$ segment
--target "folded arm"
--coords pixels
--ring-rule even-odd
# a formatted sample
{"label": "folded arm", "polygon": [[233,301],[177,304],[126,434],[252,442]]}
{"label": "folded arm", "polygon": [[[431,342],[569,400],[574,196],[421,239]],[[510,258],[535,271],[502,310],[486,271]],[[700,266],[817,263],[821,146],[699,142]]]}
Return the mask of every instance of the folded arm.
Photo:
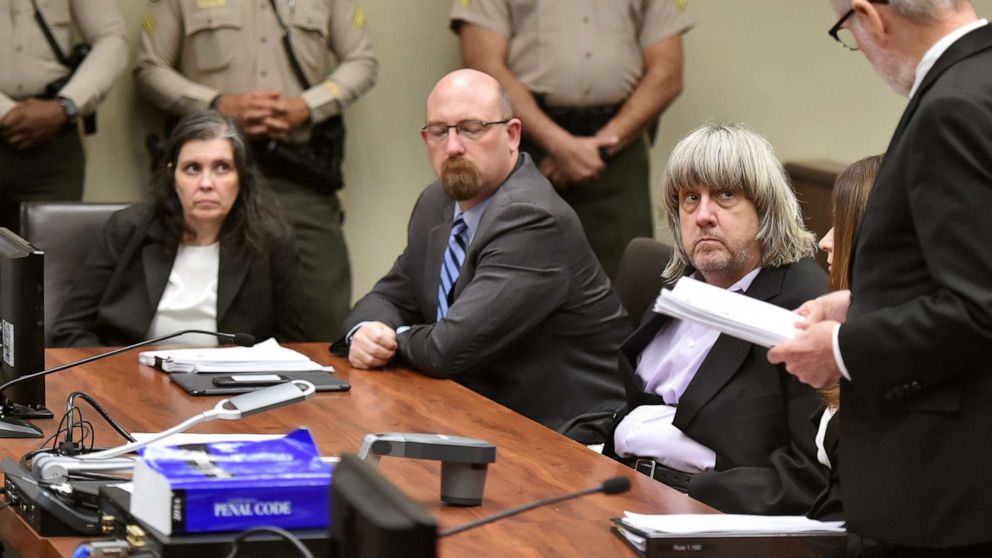
{"label": "folded arm", "polygon": [[556,309],[568,294],[569,280],[559,252],[560,229],[554,217],[545,210],[526,203],[514,203],[502,209],[493,221],[493,230],[487,232],[471,282],[461,291],[444,319],[436,323],[413,325],[409,331],[398,336],[399,353],[423,373],[438,377],[452,377],[477,368],[527,335]]}
{"label": "folded arm", "polygon": [[817,496],[828,484],[828,470],[817,461],[815,442],[816,429],[811,418],[822,406],[819,395],[792,377],[788,382],[787,407],[789,441],[771,452],[766,466],[744,466],[696,474],[689,483],[689,495],[726,513],[776,514],[805,514]]}

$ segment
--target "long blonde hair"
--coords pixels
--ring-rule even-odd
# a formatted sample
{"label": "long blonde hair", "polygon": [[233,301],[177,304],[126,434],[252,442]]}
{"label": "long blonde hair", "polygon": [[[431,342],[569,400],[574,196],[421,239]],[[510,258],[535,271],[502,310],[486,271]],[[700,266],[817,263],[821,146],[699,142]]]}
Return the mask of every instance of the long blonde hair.
{"label": "long blonde hair", "polygon": [[816,238],[804,225],[800,207],[782,167],[768,141],[745,125],[738,123],[706,123],[688,134],[676,145],[669,159],[662,187],[662,195],[668,223],[675,245],[673,256],[663,272],[663,277],[668,281],[673,281],[682,276],[691,265],[681,235],[679,208],[680,194],[686,189],[702,185],[715,189],[728,189],[740,192],[755,205],[759,219],[757,238],[762,247],[762,266],[774,267],[792,263],[816,253]]}

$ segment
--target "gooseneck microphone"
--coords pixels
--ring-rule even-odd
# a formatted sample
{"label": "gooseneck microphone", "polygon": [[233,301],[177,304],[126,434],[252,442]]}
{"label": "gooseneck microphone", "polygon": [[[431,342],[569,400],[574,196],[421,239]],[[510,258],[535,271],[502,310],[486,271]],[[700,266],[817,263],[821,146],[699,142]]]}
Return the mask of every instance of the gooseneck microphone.
{"label": "gooseneck microphone", "polygon": [[630,481],[628,477],[619,476],[607,480],[599,485],[575,492],[539,500],[513,508],[451,528],[438,532],[438,538],[451,535],[480,526],[536,508],[557,503],[590,494],[601,492],[610,495],[624,493],[630,489]]}
{"label": "gooseneck microphone", "polygon": [[244,347],[252,347],[255,343],[255,337],[245,333],[229,333],[192,329],[188,329],[171,333],[167,335],[143,341],[96,355],[16,378],[9,381],[0,386],[0,393],[12,386],[22,382],[42,377],[74,367],[112,356],[138,348],[159,343],[166,340],[190,333],[211,335]]}

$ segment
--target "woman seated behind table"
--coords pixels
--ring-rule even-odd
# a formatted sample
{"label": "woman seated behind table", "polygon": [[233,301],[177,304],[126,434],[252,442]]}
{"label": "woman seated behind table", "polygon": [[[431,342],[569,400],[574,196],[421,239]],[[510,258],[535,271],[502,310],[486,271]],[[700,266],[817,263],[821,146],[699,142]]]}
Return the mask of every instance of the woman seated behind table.
{"label": "woman seated behind table", "polygon": [[[152,178],[152,201],[135,205],[111,215],[98,245],[94,246],[51,330],[51,340],[57,346],[125,345],[186,329],[249,333],[260,341],[272,337],[282,341],[301,341],[304,337],[297,254],[289,227],[277,213],[253,161],[244,136],[234,121],[215,111],[204,111],[184,117],[172,131],[162,163]],[[213,336],[186,334],[175,341],[202,346],[218,344]]]}
{"label": "woman seated behind table", "polygon": [[[824,236],[819,243],[820,248],[827,253],[829,272],[829,291],[845,290],[849,288],[848,277],[851,251],[855,232],[863,216],[869,194],[882,160],[882,154],[862,159],[852,164],[838,176],[833,187],[832,200],[833,226]],[[826,407],[823,414],[819,419],[820,423],[816,440],[819,461],[831,470],[829,486],[816,500],[807,515],[815,519],[834,520],[844,519],[840,494],[838,435],[838,424],[835,416],[840,406],[839,381],[821,390]]]}

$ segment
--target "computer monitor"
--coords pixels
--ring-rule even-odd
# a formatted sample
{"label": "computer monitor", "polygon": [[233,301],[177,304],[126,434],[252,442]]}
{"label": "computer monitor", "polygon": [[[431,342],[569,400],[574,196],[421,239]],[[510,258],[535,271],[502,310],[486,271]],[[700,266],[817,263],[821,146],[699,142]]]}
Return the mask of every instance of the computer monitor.
{"label": "computer monitor", "polygon": [[436,555],[437,525],[435,518],[425,509],[401,492],[374,469],[354,455],[344,455],[332,473],[330,535],[334,558],[384,558],[389,557],[420,558],[432,558]]}
{"label": "computer monitor", "polygon": [[[0,228],[0,344],[0,385],[29,374],[40,371],[44,368],[44,253],[16,234],[5,228]],[[36,437],[41,435],[40,430],[17,419],[32,418],[52,418],[52,413],[45,408],[45,384],[43,378],[13,385],[0,394],[2,417],[0,424],[0,437]]]}

